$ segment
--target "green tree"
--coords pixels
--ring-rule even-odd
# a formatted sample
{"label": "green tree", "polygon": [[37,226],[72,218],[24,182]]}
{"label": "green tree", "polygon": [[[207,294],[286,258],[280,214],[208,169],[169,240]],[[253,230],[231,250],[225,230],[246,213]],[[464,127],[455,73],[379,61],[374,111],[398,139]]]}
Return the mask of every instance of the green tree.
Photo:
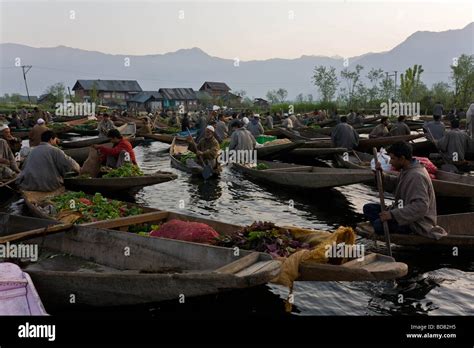
{"label": "green tree", "polygon": [[66,94],[66,89],[64,83],[60,82],[55,84],[54,84],[47,87],[44,93],[48,95],[47,98],[47,103],[53,106],[57,103],[61,103],[64,101]]}
{"label": "green tree", "polygon": [[458,58],[456,66],[451,64],[451,78],[454,84],[454,90],[455,102],[457,106],[462,107],[467,107],[468,103],[474,102],[474,55],[467,55],[463,54]]}
{"label": "green tree", "polygon": [[383,78],[384,73],[382,69],[377,69],[373,68],[368,72],[367,77],[368,81],[369,80],[371,84],[370,88],[368,88],[367,92],[369,100],[371,101],[375,100],[379,98],[380,91],[379,90],[380,82]]}
{"label": "green tree", "polygon": [[266,95],[267,100],[272,104],[275,104],[279,102],[279,99],[277,95],[275,90],[269,90]]}
{"label": "green tree", "polygon": [[313,95],[312,94],[308,94],[306,97],[306,100],[311,103],[313,102]]}
{"label": "green tree", "polygon": [[382,79],[379,84],[379,97],[383,100],[387,100],[391,99],[394,95],[394,91],[395,87],[394,81],[389,77],[385,77],[387,78]]}
{"label": "green tree", "polygon": [[279,88],[276,92],[276,94],[279,100],[279,102],[283,103],[286,99],[288,94],[287,90],[282,88]]}
{"label": "green tree", "polygon": [[[445,82],[438,82],[434,84],[433,85],[430,91],[431,101],[432,99],[433,104],[438,101],[439,101],[446,107],[444,108],[452,107],[454,102],[453,98],[454,96],[449,84]],[[432,107],[432,105],[430,105],[430,110]]]}
{"label": "green tree", "polygon": [[363,66],[357,64],[354,71],[350,71],[350,70],[346,68],[341,71],[341,75],[342,79],[346,81],[348,95],[348,99],[349,105],[351,105],[353,100],[356,89],[359,85],[360,76],[360,72],[363,70]]}
{"label": "green tree", "polygon": [[413,68],[408,68],[405,72],[405,74],[402,73],[400,76],[400,88],[401,100],[408,102],[408,101],[413,102],[419,100],[420,95],[420,91],[419,91],[421,75],[424,71],[421,65],[415,64]]}
{"label": "green tree", "polygon": [[296,97],[295,101],[298,103],[302,103],[304,101],[304,97],[302,93],[299,93]]}
{"label": "green tree", "polygon": [[334,99],[337,88],[339,84],[334,67],[328,69],[324,66],[316,66],[314,69],[312,79],[314,84],[318,89],[321,96],[321,100],[324,102],[328,102]]}

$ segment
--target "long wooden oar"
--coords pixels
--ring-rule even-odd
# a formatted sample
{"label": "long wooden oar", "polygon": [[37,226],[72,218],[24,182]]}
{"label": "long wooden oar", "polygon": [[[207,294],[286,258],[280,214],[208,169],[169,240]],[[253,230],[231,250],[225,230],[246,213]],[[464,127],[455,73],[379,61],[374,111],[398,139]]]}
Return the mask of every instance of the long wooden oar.
{"label": "long wooden oar", "polygon": [[61,232],[70,228],[74,225],[72,224],[57,224],[59,225],[54,225],[42,228],[32,230],[18,233],[2,237],[0,237],[0,244],[16,241],[23,240],[56,233]]}
{"label": "long wooden oar", "polygon": [[[386,211],[385,206],[384,196],[384,192],[382,178],[382,169],[377,169],[378,157],[377,149],[374,146],[373,151],[376,168],[377,187],[378,187],[381,210],[381,212],[382,212]],[[384,232],[388,254],[390,256],[392,256],[390,241],[390,237],[388,224],[387,221],[382,221]]]}
{"label": "long wooden oar", "polygon": [[[210,165],[205,163],[202,157],[197,155],[197,157],[200,161],[203,167],[202,175],[205,180],[209,179],[213,174],[213,170],[211,166]],[[189,129],[188,127],[187,129],[188,133],[197,151],[197,145],[193,138]]]}

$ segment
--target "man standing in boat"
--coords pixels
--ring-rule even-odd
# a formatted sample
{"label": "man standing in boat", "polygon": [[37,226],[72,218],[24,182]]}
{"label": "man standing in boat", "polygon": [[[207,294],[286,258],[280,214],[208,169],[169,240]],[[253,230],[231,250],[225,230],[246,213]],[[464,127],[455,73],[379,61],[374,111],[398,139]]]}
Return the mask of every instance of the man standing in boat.
{"label": "man standing in boat", "polygon": [[63,185],[63,179],[66,173],[73,171],[78,173],[81,170],[79,164],[57,147],[58,143],[58,138],[52,130],[48,130],[41,135],[41,143],[32,150],[25,162],[24,167],[17,180],[17,184],[21,190],[48,192],[58,189]]}
{"label": "man standing in boat", "polygon": [[[400,173],[396,179],[396,186],[394,204],[385,211],[381,212],[380,204],[371,203],[364,205],[363,210],[364,214],[368,218],[372,225],[376,234],[384,235],[383,222],[387,221],[390,232],[400,234],[415,233],[430,238],[438,239],[447,234],[442,227],[437,225],[436,197],[430,177],[424,166],[416,160],[412,158],[412,149],[409,144],[402,142],[398,142],[389,147],[388,152],[391,158],[390,164]],[[384,181],[388,181],[393,180],[388,176],[384,176]],[[380,163],[377,162],[377,168],[380,168]]]}
{"label": "man standing in boat", "polygon": [[198,165],[208,165],[212,168],[214,173],[219,173],[221,170],[220,164],[218,160],[218,157],[220,153],[220,148],[219,144],[214,135],[215,131],[214,126],[208,125],[205,130],[204,137],[200,140],[198,144],[196,145],[191,136],[188,136],[188,142],[189,144],[188,149],[196,154],[198,159],[197,162]]}
{"label": "man standing in boat", "polygon": [[216,135],[219,142],[220,143],[222,143],[228,136],[228,130],[227,126],[225,122],[225,118],[223,114],[219,114],[218,117],[218,122],[216,123],[215,130],[215,135]]}
{"label": "man standing in boat", "polygon": [[353,150],[359,143],[359,135],[353,127],[347,123],[347,116],[340,117],[340,122],[334,129],[331,134],[331,140],[334,147],[339,147],[346,148],[349,150]]}
{"label": "man standing in boat", "polygon": [[117,168],[121,167],[124,163],[130,162],[135,165],[137,165],[135,154],[132,146],[130,142],[121,135],[120,131],[116,129],[113,129],[108,132],[107,137],[111,140],[109,141],[113,144],[112,148],[101,145],[93,145],[93,147],[99,151],[104,156],[101,158],[101,162],[105,162],[105,165],[112,168]]}
{"label": "man standing in boat", "polygon": [[392,127],[390,130],[390,136],[395,136],[410,135],[411,131],[407,124],[405,122],[406,116],[399,116],[397,121]]}
{"label": "man standing in boat", "polygon": [[384,116],[385,117],[382,117],[380,124],[375,127],[371,132],[369,135],[369,138],[375,138],[384,137],[389,135],[388,124],[389,124],[388,117]]}

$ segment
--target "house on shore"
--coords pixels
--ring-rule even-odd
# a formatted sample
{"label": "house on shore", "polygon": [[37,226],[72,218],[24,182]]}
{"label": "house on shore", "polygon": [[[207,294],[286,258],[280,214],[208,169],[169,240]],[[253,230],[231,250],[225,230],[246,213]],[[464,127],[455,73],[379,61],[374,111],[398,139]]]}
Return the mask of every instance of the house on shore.
{"label": "house on shore", "polygon": [[73,88],[72,89],[75,93],[83,102],[86,101],[91,102],[96,98],[96,102],[102,105],[114,107],[121,107],[123,108],[127,106],[127,102],[137,95],[142,89],[136,80],[77,80]]}
{"label": "house on shore", "polygon": [[159,92],[163,99],[162,107],[166,110],[170,109],[175,110],[179,110],[182,105],[185,111],[189,111],[196,110],[198,106],[198,98],[196,92],[191,88],[160,88],[158,92]]}
{"label": "house on shore", "polygon": [[127,109],[132,112],[145,112],[152,113],[158,110],[163,110],[163,102],[164,100],[162,95],[157,91],[142,91],[133,96],[132,98],[127,101]]}
{"label": "house on shore", "polygon": [[207,81],[203,83],[204,84],[200,87],[199,91],[204,92],[206,92],[214,98],[217,98],[222,97],[230,92],[230,87],[228,87],[226,83],[222,82],[213,82]]}
{"label": "house on shore", "polygon": [[255,98],[253,102],[253,105],[257,107],[264,108],[268,108],[270,107],[270,103],[266,100],[262,98]]}

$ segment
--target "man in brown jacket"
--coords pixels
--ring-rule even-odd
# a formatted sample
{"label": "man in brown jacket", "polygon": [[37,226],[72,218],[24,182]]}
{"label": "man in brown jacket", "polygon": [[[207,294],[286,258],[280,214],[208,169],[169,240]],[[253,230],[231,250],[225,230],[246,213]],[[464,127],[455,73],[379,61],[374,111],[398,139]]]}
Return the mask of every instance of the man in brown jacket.
{"label": "man in brown jacket", "polygon": [[381,123],[374,128],[369,135],[369,138],[377,138],[382,137],[389,136],[388,123],[389,125],[388,117],[384,116],[381,120]]}
{"label": "man in brown jacket", "polygon": [[437,226],[437,215],[435,194],[431,180],[424,166],[412,158],[412,150],[411,146],[403,142],[399,142],[392,145],[388,150],[391,160],[392,167],[401,172],[398,177],[397,187],[395,191],[395,199],[394,204],[387,210],[381,213],[380,204],[367,204],[363,207],[364,213],[372,223],[374,230],[377,234],[383,234],[383,222],[387,221],[391,233],[415,233],[430,238],[438,239],[447,234],[442,227]]}
{"label": "man in brown jacket", "polygon": [[32,129],[29,133],[29,145],[30,147],[34,147],[39,145],[41,141],[41,136],[44,132],[49,130],[47,126],[45,125],[45,121],[41,118],[37,119],[37,123]]}

